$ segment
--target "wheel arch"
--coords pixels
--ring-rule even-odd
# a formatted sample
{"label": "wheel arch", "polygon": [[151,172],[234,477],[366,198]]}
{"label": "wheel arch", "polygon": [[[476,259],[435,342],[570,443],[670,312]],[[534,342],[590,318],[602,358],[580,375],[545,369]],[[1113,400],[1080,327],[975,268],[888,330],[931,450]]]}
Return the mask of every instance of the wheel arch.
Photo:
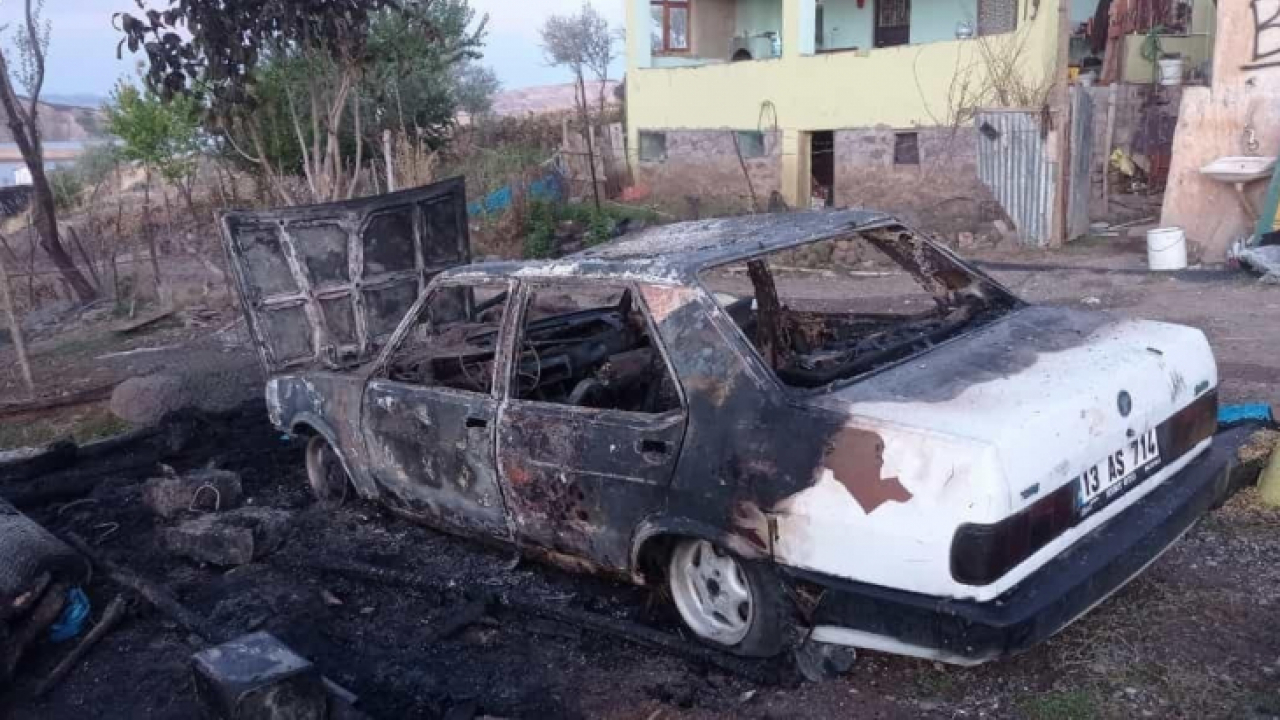
{"label": "wheel arch", "polygon": [[637,528],[632,538],[630,564],[632,576],[641,583],[648,584],[658,580],[665,574],[666,561],[677,540],[687,538],[703,539],[717,544],[746,560],[761,561],[771,560],[770,554],[740,536],[709,523],[688,517],[663,514],[647,518]]}
{"label": "wheel arch", "polygon": [[291,418],[288,426],[290,434],[301,437],[322,437],[331,446],[355,488],[362,497],[373,498],[377,496],[376,490],[363,474],[359,473],[341,444],[333,427],[321,417],[311,412],[300,412]]}

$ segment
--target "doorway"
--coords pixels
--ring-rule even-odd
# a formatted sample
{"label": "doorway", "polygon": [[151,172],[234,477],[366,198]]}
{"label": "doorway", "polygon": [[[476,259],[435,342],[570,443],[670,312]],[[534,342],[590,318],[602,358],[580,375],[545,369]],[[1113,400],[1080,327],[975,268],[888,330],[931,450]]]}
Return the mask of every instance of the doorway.
{"label": "doorway", "polygon": [[834,131],[813,131],[810,138],[811,198],[811,208],[829,208],[835,206],[834,185],[835,159],[834,161]]}
{"label": "doorway", "polygon": [[873,39],[875,47],[887,47],[905,45],[910,42],[910,0],[875,0],[875,22]]}

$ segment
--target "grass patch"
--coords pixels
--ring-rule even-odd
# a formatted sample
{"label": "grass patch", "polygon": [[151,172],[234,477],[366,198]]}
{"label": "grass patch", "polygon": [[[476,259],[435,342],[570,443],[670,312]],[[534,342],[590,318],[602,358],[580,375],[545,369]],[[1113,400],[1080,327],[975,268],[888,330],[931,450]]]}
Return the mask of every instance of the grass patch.
{"label": "grass patch", "polygon": [[1016,705],[1029,720],[1077,720],[1097,717],[1100,713],[1099,701],[1090,691],[1080,689],[1061,691],[1052,691],[1019,699]]}
{"label": "grass patch", "polygon": [[915,677],[915,685],[925,694],[936,697],[947,698],[953,695],[957,688],[957,682],[953,675],[945,671],[931,669],[918,673]]}
{"label": "grass patch", "polygon": [[65,414],[48,416],[33,420],[29,418],[16,418],[0,425],[0,450],[44,446],[56,440],[70,437],[80,444],[122,433],[131,429],[130,425],[112,414],[108,406],[104,403],[75,409]]}

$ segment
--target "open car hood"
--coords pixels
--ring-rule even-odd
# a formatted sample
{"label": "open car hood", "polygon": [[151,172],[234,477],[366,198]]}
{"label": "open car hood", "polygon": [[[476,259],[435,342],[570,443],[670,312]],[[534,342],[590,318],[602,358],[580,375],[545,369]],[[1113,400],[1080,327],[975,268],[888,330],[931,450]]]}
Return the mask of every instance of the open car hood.
{"label": "open car hood", "polygon": [[265,211],[226,212],[220,216],[221,233],[255,347],[268,374],[318,363],[340,368],[372,359],[436,272],[470,261],[464,181],[459,177],[426,186],[390,194],[333,203]]}

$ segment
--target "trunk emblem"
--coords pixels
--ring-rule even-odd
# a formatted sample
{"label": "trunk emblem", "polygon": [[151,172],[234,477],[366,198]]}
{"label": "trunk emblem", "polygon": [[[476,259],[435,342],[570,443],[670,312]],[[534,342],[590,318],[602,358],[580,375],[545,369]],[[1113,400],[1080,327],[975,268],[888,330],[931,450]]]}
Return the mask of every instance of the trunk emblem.
{"label": "trunk emblem", "polygon": [[1122,417],[1128,417],[1132,410],[1132,398],[1128,392],[1123,390],[1118,394],[1117,401],[1117,407],[1119,412]]}

